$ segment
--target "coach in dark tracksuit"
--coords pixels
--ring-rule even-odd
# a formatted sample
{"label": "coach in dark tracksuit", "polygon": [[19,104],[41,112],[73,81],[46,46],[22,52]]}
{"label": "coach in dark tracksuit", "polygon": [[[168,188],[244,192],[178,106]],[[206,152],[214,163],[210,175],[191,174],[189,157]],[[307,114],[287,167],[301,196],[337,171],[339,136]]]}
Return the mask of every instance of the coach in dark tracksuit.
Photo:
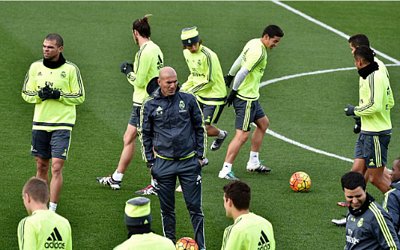
{"label": "coach in dark tracksuit", "polygon": [[202,211],[201,168],[201,162],[205,155],[206,136],[202,113],[194,96],[186,93],[178,92],[176,71],[170,67],[160,69],[160,76],[158,81],[160,88],[154,92],[144,103],[141,110],[141,120],[140,124],[141,130],[142,151],[151,171],[160,202],[163,224],[164,235],[176,243],[175,230],[176,226],[175,213],[175,189],[177,176],[181,185],[184,197],[194,230],[194,237],[200,249],[205,249],[204,228],[204,216]]}

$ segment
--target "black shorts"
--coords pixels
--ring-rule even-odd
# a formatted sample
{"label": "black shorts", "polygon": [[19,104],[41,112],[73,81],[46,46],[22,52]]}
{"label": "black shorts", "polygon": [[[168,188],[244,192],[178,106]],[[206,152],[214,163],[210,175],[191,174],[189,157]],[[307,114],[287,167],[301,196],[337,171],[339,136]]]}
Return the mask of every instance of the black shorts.
{"label": "black shorts", "polygon": [[360,159],[364,159],[367,168],[377,168],[386,166],[387,162],[387,156],[388,146],[390,142],[391,137],[392,136],[388,134],[384,135],[369,135],[360,133],[356,143],[355,150],[355,158]]}
{"label": "black shorts", "polygon": [[258,101],[259,100],[253,101],[249,101],[243,100],[239,98],[235,98],[233,102],[234,109],[236,115],[235,128],[238,129],[245,131],[250,131],[251,127],[251,123],[254,122],[259,119],[265,117],[265,114],[261,106]]}
{"label": "black shorts", "polygon": [[129,124],[137,128],[139,128],[140,120],[140,113],[141,107],[139,106],[133,105],[131,115],[130,117]]}
{"label": "black shorts", "polygon": [[204,104],[199,102],[201,108],[203,113],[204,119],[204,121],[206,125],[217,124],[218,121],[221,115],[225,105],[210,105]]}
{"label": "black shorts", "polygon": [[55,158],[59,158],[65,160],[66,160],[68,155],[70,143],[71,135],[71,130],[57,130],[48,132],[43,130],[32,130],[32,134],[31,155],[39,157],[45,159]]}

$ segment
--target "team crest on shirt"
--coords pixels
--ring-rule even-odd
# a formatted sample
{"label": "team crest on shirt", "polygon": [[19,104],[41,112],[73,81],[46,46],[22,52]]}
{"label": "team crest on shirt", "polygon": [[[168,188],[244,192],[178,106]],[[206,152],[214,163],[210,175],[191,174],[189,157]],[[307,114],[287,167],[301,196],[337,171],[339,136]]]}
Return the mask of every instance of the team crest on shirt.
{"label": "team crest on shirt", "polygon": [[357,227],[362,227],[363,226],[363,222],[364,220],[362,217],[357,223]]}
{"label": "team crest on shirt", "polygon": [[37,75],[38,76],[42,76],[42,72],[40,70]]}
{"label": "team crest on shirt", "polygon": [[200,58],[197,62],[198,65],[201,66],[201,61]]}
{"label": "team crest on shirt", "polygon": [[60,78],[65,78],[66,76],[66,72],[64,71],[62,71],[60,75],[62,77]]}
{"label": "team crest on shirt", "polygon": [[180,99],[179,106],[180,110],[184,110],[185,108],[185,104],[182,99],[181,101]]}

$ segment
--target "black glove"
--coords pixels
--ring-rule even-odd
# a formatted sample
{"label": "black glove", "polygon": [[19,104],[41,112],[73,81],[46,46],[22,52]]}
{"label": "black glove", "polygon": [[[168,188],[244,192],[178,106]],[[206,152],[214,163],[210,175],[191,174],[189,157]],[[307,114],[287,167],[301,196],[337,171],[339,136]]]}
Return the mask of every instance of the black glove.
{"label": "black glove", "polygon": [[55,89],[56,90],[52,89],[51,90],[49,97],[46,99],[59,99],[60,97],[60,91]]}
{"label": "black glove", "polygon": [[227,99],[227,101],[228,107],[232,105],[233,101],[235,98],[237,94],[237,90],[234,90],[232,89]]}
{"label": "black glove", "polygon": [[224,75],[224,80],[227,87],[230,88],[232,81],[234,78],[234,76],[229,75],[228,73],[225,77]]}
{"label": "black glove", "polygon": [[356,134],[360,133],[361,129],[361,118],[357,116],[352,117],[355,119],[355,126],[354,124],[353,132]]}
{"label": "black glove", "polygon": [[133,64],[132,64],[128,62],[123,62],[125,63],[122,63],[120,67],[121,73],[124,73],[126,75],[130,73],[131,72],[133,72]]}
{"label": "black glove", "polygon": [[150,170],[154,165],[154,160],[149,160],[151,161],[147,161],[147,166]]}
{"label": "black glove", "polygon": [[355,107],[352,105],[348,104],[344,109],[344,111],[347,117],[348,116],[355,116],[354,109]]}
{"label": "black glove", "polygon": [[45,99],[50,99],[50,97],[52,90],[47,84],[46,86],[42,88],[38,91],[38,95],[42,100],[43,101],[47,100]]}

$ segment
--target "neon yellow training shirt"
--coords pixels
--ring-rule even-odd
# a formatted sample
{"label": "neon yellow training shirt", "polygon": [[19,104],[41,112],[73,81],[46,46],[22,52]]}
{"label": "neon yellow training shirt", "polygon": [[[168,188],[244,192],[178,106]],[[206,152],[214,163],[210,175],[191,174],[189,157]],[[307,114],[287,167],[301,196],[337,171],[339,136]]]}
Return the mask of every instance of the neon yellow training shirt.
{"label": "neon yellow training shirt", "polygon": [[68,220],[54,212],[49,210],[36,210],[30,215],[21,220],[18,226],[18,241],[20,250],[43,250],[56,249],[71,250],[72,248],[71,226]]}
{"label": "neon yellow training shirt", "polygon": [[273,229],[272,225],[269,221],[264,218],[253,213],[248,213],[240,216],[235,220],[234,224],[226,228],[224,233],[221,250],[247,250],[264,249],[275,250],[275,242]]}

